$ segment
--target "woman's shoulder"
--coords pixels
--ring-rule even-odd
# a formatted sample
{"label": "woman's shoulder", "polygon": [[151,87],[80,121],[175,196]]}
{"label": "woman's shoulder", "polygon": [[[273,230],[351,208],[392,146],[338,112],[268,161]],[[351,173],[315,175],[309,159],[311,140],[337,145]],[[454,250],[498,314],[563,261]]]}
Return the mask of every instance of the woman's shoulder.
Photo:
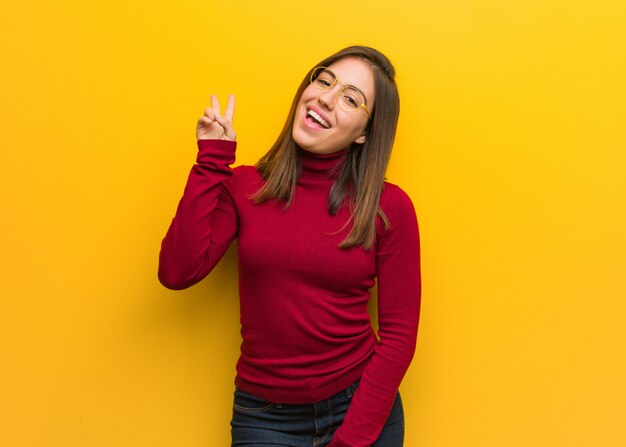
{"label": "woman's shoulder", "polygon": [[256,167],[252,165],[240,165],[233,168],[233,174],[234,176],[243,177],[248,177],[252,176],[259,175]]}
{"label": "woman's shoulder", "polygon": [[379,235],[387,233],[392,230],[406,231],[407,227],[411,229],[417,226],[417,217],[413,203],[408,193],[399,186],[395,184],[385,181],[380,200],[380,207],[389,223],[389,226],[384,225],[380,218],[377,223],[377,230]]}
{"label": "woman's shoulder", "polygon": [[389,211],[391,212],[399,210],[400,211],[408,209],[414,209],[413,203],[409,195],[399,186],[391,182],[385,181],[381,195],[380,202],[381,207],[385,212]]}
{"label": "woman's shoulder", "polygon": [[240,165],[233,168],[233,175],[231,181],[232,186],[238,189],[242,189],[248,191],[252,188],[257,188],[262,184],[263,180],[255,165]]}

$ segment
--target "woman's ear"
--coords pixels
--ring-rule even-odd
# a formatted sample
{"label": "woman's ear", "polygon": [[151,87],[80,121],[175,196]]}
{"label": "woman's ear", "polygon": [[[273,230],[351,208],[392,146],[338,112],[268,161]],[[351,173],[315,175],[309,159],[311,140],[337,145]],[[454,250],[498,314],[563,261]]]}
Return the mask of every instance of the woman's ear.
{"label": "woman's ear", "polygon": [[365,143],[366,139],[366,134],[365,132],[357,138],[354,142],[358,144],[362,144]]}

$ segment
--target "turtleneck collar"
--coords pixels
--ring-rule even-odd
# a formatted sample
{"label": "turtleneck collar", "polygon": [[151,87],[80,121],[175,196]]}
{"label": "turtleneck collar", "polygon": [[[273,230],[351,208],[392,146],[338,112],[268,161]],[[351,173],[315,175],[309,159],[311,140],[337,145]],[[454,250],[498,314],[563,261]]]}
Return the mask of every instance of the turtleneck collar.
{"label": "turtleneck collar", "polygon": [[298,150],[302,164],[302,169],[300,179],[302,181],[327,181],[335,178],[338,172],[332,170],[344,161],[350,149],[344,149],[333,153],[325,154],[319,154],[311,152],[298,148]]}

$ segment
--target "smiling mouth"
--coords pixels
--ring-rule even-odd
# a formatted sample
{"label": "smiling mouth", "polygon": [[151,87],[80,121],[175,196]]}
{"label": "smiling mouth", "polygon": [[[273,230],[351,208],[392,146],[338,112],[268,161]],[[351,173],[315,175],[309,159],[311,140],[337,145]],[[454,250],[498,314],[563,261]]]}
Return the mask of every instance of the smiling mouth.
{"label": "smiling mouth", "polygon": [[308,110],[307,111],[307,117],[309,117],[314,121],[321,125],[323,127],[327,129],[331,127],[329,123],[322,118],[319,114],[314,111],[310,109]]}

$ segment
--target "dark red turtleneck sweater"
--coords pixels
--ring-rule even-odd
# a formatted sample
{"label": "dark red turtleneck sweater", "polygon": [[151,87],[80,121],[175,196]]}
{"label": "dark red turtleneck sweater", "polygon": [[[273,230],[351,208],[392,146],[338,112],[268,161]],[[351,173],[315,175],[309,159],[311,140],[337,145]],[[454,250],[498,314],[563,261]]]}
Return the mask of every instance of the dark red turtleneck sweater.
{"label": "dark red turtleneck sweater", "polygon": [[[386,183],[379,203],[392,225],[387,229],[378,224],[375,245],[369,252],[359,247],[343,251],[337,246],[348,235],[349,210],[343,208],[335,216],[329,215],[327,201],[333,178],[328,172],[345,158],[346,151],[325,155],[301,151],[302,169],[291,207],[272,200],[257,205],[249,198],[264,182],[253,166],[228,167],[235,161],[236,142],[217,140],[199,140],[197,162],[191,172],[176,214],[163,241],[160,256],[159,279],[167,288],[184,289],[203,279],[217,263],[234,239],[238,239],[239,277],[242,336],[241,355],[237,365],[236,385],[244,391],[273,402],[290,404],[313,403],[324,399],[361,380],[343,424],[336,432],[330,446],[367,446],[376,440],[389,414],[396,392],[413,356],[418,325],[421,292],[418,227],[413,206],[408,196],[396,185]],[[375,337],[367,311],[367,302],[377,277],[379,340]]]}

